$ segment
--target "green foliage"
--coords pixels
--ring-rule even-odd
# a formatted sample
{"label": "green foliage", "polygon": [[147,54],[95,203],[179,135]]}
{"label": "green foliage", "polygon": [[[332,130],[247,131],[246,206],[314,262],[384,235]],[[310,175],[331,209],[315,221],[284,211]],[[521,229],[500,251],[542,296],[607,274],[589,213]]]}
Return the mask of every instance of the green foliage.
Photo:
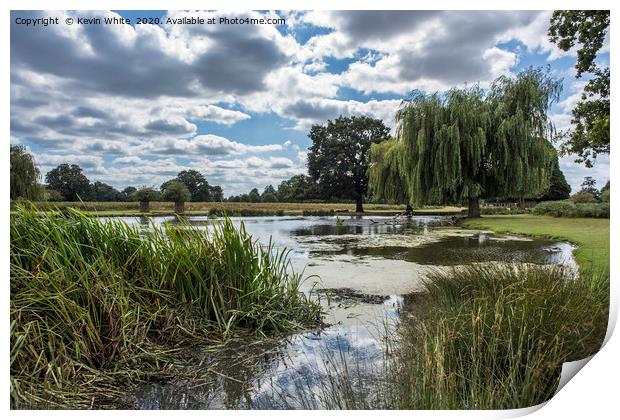
{"label": "green foliage", "polygon": [[123,201],[129,201],[133,200],[133,195],[137,190],[137,188],[132,186],[129,186],[122,190],[121,193],[122,195],[123,193],[124,199]]}
{"label": "green foliage", "polygon": [[219,186],[211,186],[203,175],[199,172],[195,170],[182,170],[176,177],[165,182],[160,186],[160,191],[163,193],[171,183],[178,181],[186,185],[187,188],[190,193],[190,199],[186,200],[194,202],[221,201],[223,200],[223,189]]}
{"label": "green foliage", "polygon": [[151,201],[156,201],[161,198],[161,194],[152,187],[143,187],[133,192],[131,196],[133,201],[138,201],[143,203],[147,203]]}
{"label": "green foliage", "polygon": [[575,154],[579,156],[576,162],[583,162],[590,168],[599,153],[609,154],[610,144],[610,68],[598,68],[595,62],[596,55],[603,45],[610,23],[610,10],[571,10],[569,11],[555,11],[551,19],[548,38],[564,51],[568,51],[577,44],[580,46],[576,66],[576,78],[581,77],[583,73],[591,73],[595,75],[586,84],[580,101],[572,112],[573,116],[572,120],[573,130],[565,135],[566,140],[561,147],[562,152],[566,154]]}
{"label": "green foliage", "polygon": [[46,174],[46,182],[49,189],[55,190],[61,193],[65,201],[73,201],[86,200],[90,197],[91,191],[91,186],[87,177],[82,173],[82,169],[77,165],[73,164],[70,165],[65,163],[60,165]]}
{"label": "green foliage", "polygon": [[575,203],[592,203],[597,202],[596,196],[593,193],[585,191],[580,191],[571,196],[571,201]]}
{"label": "green foliage", "polygon": [[350,198],[355,199],[357,203],[357,210],[362,212],[362,201],[368,190],[368,181],[369,151],[371,144],[383,142],[389,138],[389,128],[384,125],[382,121],[364,116],[342,117],[328,121],[326,125],[313,125],[308,136],[312,142],[308,156],[308,171],[311,178],[317,185],[320,193],[323,197]]}
{"label": "green foliage", "polygon": [[308,176],[301,174],[292,176],[289,180],[281,182],[277,191],[278,201],[290,203],[291,202],[301,202],[318,198],[318,187]]}
{"label": "green foliage", "polygon": [[277,250],[271,245],[264,248],[255,242],[242,225],[237,229],[228,218],[211,231],[190,228],[186,225],[159,227],[153,225],[147,230],[118,221],[103,222],[69,209],[65,217],[58,213],[38,213],[20,208],[10,219],[10,338],[11,406],[22,408],[52,407],[87,408],[92,402],[90,397],[78,399],[84,393],[101,393],[107,396],[138,372],[156,372],[166,365],[168,355],[178,348],[204,342],[204,338],[228,336],[238,328],[248,328],[251,334],[260,335],[270,331],[285,332],[316,324],[321,320],[321,307],[299,291],[300,275],[292,272],[286,250]]}
{"label": "green foliage", "polygon": [[389,203],[394,203],[401,204],[410,202],[409,198],[407,194],[408,188],[404,174],[404,142],[398,142],[395,138],[390,140],[372,145],[370,151],[370,163],[368,172],[369,178],[369,191],[374,200],[384,200]]}
{"label": "green foliage", "polygon": [[255,203],[261,202],[261,198],[257,188],[253,188],[248,194],[247,196],[247,200],[250,202]]}
{"label": "green foliage", "polygon": [[125,201],[126,197],[125,195],[109,185],[99,181],[95,181],[91,186],[91,194],[90,198],[94,201],[109,202],[114,202]]}
{"label": "green foliage", "polygon": [[[394,199],[406,196],[414,206],[469,202],[469,216],[478,216],[478,198],[533,197],[548,189],[555,153],[550,143],[554,131],[547,114],[550,105],[558,99],[562,84],[540,69],[529,68],[519,73],[516,78],[501,77],[494,81],[487,97],[479,87],[450,90],[446,95],[414,93],[397,114],[397,139],[382,146],[373,146],[372,156],[378,159],[371,164],[370,174],[373,193],[377,196]],[[406,186],[404,194],[399,194],[396,189],[401,184]]]}
{"label": "green foliage", "polygon": [[48,189],[46,188],[44,192],[44,200],[46,201],[55,202],[59,202],[63,200],[62,194],[55,190]]}
{"label": "green foliage", "polygon": [[181,181],[174,180],[169,182],[166,187],[162,194],[162,198],[167,201],[171,201],[177,203],[182,203],[190,200],[191,196],[190,192],[187,186]]}
{"label": "green foliage", "polygon": [[390,394],[396,396],[398,402],[391,404],[402,409],[503,409],[529,407],[550,399],[556,391],[563,362],[577,360],[594,354],[602,344],[607,328],[609,275],[590,275],[576,280],[571,272],[561,268],[496,265],[474,265],[449,272],[437,272],[429,276],[426,295],[411,309],[416,315],[403,321],[400,332],[400,342],[395,351],[397,359],[393,380],[397,384]]}
{"label": "green foliage", "polygon": [[578,217],[578,211],[574,203],[567,200],[561,201],[545,201],[537,204],[533,209],[533,213],[537,215],[547,215],[555,217]]}
{"label": "green foliage", "polygon": [[579,201],[579,197],[576,202],[567,200],[559,201],[541,202],[533,209],[533,213],[539,215],[547,215],[555,217],[581,217],[604,218],[610,218],[610,208],[609,204],[603,203],[597,203],[589,193],[577,193],[572,198],[579,195],[589,195],[584,199],[587,201]]}
{"label": "green foliage", "polygon": [[557,155],[552,169],[549,187],[542,197],[538,198],[541,200],[544,201],[551,201],[568,199],[570,197],[571,187],[567,182],[559,166]]}
{"label": "green foliage", "polygon": [[610,191],[609,189],[601,192],[600,201],[604,203],[609,203],[610,201]]}
{"label": "green foliage", "polygon": [[33,156],[27,152],[25,147],[21,145],[10,145],[10,200],[22,199],[27,200],[35,200],[39,199],[41,195],[41,191],[38,186],[38,182],[40,178],[40,173],[35,163]]}
{"label": "green foliage", "polygon": [[581,189],[580,192],[589,193],[593,195],[597,200],[600,194],[599,190],[596,187],[596,182],[592,177],[586,176],[588,177],[584,177],[584,179],[581,185]]}

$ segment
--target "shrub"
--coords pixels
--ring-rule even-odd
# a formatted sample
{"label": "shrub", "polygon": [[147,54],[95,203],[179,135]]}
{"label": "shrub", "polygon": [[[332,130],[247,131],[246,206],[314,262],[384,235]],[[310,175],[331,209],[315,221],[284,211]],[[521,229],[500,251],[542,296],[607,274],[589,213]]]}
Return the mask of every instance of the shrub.
{"label": "shrub", "polygon": [[608,189],[601,192],[601,202],[608,203],[610,202],[610,190]]}
{"label": "shrub", "polygon": [[578,217],[578,211],[574,203],[570,201],[566,200],[560,201],[550,201],[542,202],[535,206],[532,212],[537,215],[548,215],[556,217]]}
{"label": "shrub", "polygon": [[541,202],[533,209],[533,213],[539,215],[547,215],[557,217],[582,217],[605,218],[610,218],[610,207],[608,203],[582,203],[574,204],[572,201],[564,200],[562,201],[557,201]]}
{"label": "shrub", "polygon": [[609,203],[584,203],[582,204],[576,204],[577,209],[580,217],[605,218],[610,218],[610,207]]}
{"label": "shrub", "polygon": [[580,191],[571,196],[570,200],[574,203],[592,203],[597,201],[596,197],[593,193],[584,191]]}

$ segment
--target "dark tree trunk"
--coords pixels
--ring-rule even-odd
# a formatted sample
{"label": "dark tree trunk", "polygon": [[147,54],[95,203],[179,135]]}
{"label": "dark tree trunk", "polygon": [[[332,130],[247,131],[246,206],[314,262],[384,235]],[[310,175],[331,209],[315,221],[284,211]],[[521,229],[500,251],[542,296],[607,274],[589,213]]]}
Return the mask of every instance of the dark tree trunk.
{"label": "dark tree trunk", "polygon": [[479,218],[480,216],[480,211],[479,198],[477,197],[470,197],[468,201],[468,217],[471,218]]}
{"label": "dark tree trunk", "polygon": [[523,209],[525,208],[525,201],[523,197],[520,197],[517,204],[518,208]]}
{"label": "dark tree trunk", "polygon": [[363,213],[363,198],[361,195],[356,198],[356,213]]}
{"label": "dark tree trunk", "polygon": [[413,213],[413,209],[411,205],[408,202],[406,205],[406,209],[405,214],[410,215]]}
{"label": "dark tree trunk", "polygon": [[142,202],[141,200],[140,205],[140,211],[143,212],[149,212],[150,208],[150,202]]}
{"label": "dark tree trunk", "polygon": [[175,202],[175,213],[180,214],[184,213],[184,202]]}

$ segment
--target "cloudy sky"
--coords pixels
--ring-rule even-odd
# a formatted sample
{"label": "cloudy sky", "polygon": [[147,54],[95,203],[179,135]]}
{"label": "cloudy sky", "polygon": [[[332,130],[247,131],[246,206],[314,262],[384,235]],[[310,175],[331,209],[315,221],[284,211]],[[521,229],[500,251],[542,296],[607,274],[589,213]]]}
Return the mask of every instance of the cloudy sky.
{"label": "cloudy sky", "polygon": [[[305,171],[308,127],[342,115],[370,115],[394,127],[394,114],[402,100],[414,89],[432,92],[467,83],[486,86],[496,77],[533,65],[550,66],[553,73],[564,80],[562,99],[551,111],[558,130],[570,127],[570,111],[578,100],[585,81],[574,79],[575,53],[563,53],[546,39],[550,12],[509,11],[485,12],[419,11],[225,12],[79,12],[11,12],[11,143],[27,145],[44,173],[63,162],[79,164],[91,181],[103,181],[121,189],[129,185],[158,185],[185,169],[199,169],[211,184],[222,184],[226,196],[273,184]],[[66,18],[120,16],[132,18],[141,17],[262,17],[286,19],[286,25],[65,25]],[[604,155],[591,170],[573,162],[573,157],[562,158],[561,167],[575,192],[584,176],[594,176],[601,187],[609,178],[609,158]],[[42,17],[59,16],[60,25],[28,27],[14,23],[17,17]],[[607,66],[608,47],[597,59]]]}

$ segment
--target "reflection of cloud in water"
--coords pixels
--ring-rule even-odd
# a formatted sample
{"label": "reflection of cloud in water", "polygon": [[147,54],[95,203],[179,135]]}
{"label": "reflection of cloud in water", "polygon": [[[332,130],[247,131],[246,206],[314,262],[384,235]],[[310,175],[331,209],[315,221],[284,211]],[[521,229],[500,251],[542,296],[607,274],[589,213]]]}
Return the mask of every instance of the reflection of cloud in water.
{"label": "reflection of cloud in water", "polygon": [[[384,354],[382,337],[392,333],[399,316],[399,303],[407,293],[421,290],[423,277],[428,271],[463,264],[493,261],[565,265],[577,269],[572,253],[574,247],[568,243],[512,236],[496,236],[488,232],[459,229],[449,225],[451,220],[439,217],[414,217],[409,220],[394,220],[388,217],[350,218],[340,216],[345,226],[336,226],[335,217],[259,217],[243,219],[247,232],[261,244],[273,243],[277,249],[287,248],[292,250],[290,255],[293,269],[304,270],[304,277],[313,276],[302,287],[307,292],[320,277],[318,288],[349,288],[365,294],[391,297],[381,304],[353,302],[333,302],[324,321],[333,325],[318,333],[295,334],[285,338],[270,338],[257,342],[248,339],[239,344],[224,346],[221,352],[206,359],[204,376],[192,382],[151,383],[135,391],[127,400],[137,408],[272,408],[276,402],[286,406],[299,407],[299,386],[307,392],[319,392],[326,375],[341,372],[344,364],[363,370],[363,375],[369,378],[380,370]],[[215,221],[206,217],[187,217],[194,228],[211,229]],[[121,218],[128,223],[145,225],[141,218]],[[175,219],[156,217],[153,222],[160,225]],[[198,350],[192,350],[196,359],[207,356]],[[233,222],[239,226],[242,219],[233,217]]]}

